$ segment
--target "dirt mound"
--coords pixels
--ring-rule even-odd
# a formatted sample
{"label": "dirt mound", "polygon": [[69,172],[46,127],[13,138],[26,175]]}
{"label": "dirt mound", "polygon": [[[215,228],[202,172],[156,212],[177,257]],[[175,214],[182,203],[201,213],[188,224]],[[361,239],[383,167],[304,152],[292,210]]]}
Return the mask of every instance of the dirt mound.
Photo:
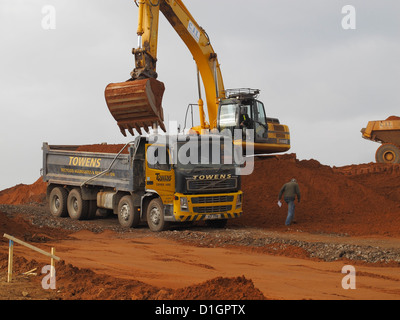
{"label": "dirt mound", "polygon": [[[70,300],[182,300],[231,300],[233,296],[237,300],[263,300],[266,298],[259,289],[255,288],[253,282],[247,279],[243,276],[239,277],[229,278],[220,277],[206,281],[202,283],[176,290],[165,288],[159,288],[139,281],[116,278],[111,276],[98,274],[89,269],[76,267],[62,260],[56,264],[56,284],[57,290],[52,292],[51,296],[43,298]],[[44,264],[33,260],[29,261],[23,257],[19,256],[15,256],[13,265],[14,277],[14,286],[18,279],[19,275],[24,272],[37,268],[37,276],[31,277],[30,282],[30,288],[25,287],[25,290],[30,293],[30,298],[39,299],[48,292],[41,291],[36,289],[41,287],[41,283],[43,276],[40,271]],[[7,270],[8,256],[6,253],[0,253],[0,270]],[[6,297],[10,299],[14,299],[11,295]],[[38,296],[32,297],[33,293]]]}
{"label": "dirt mound", "polygon": [[124,149],[125,144],[94,144],[90,145],[85,145],[79,146],[75,151],[92,152],[110,153],[114,153],[116,154],[118,153],[124,148],[122,152],[123,154],[127,154],[128,152],[128,147],[127,145]]}
{"label": "dirt mound", "polygon": [[35,226],[31,224],[27,221],[21,217],[10,218],[4,213],[0,211],[0,243],[8,241],[8,239],[4,238],[2,234],[6,233],[17,238],[21,240],[33,242],[45,242],[49,240],[65,238],[70,232],[63,230],[48,227],[40,226]]}
{"label": "dirt mound", "polygon": [[177,289],[173,294],[169,295],[168,299],[179,300],[185,299],[190,300],[231,300],[233,296],[237,300],[263,300],[266,298],[259,289],[255,288],[252,280],[247,279],[243,276],[238,277],[226,278],[220,277],[206,281],[198,285],[191,286],[181,289]]}
{"label": "dirt mound", "polygon": [[400,120],[400,117],[396,116],[390,116],[385,120]]}
{"label": "dirt mound", "polygon": [[386,234],[395,235],[400,235],[400,166],[389,164],[369,164],[349,166],[342,168],[332,168],[321,164],[315,160],[305,160],[299,161],[293,153],[282,157],[273,156],[255,160],[254,173],[248,176],[243,176],[242,187],[244,194],[244,214],[236,223],[247,226],[262,227],[272,229],[284,228],[287,211],[287,206],[278,207],[277,203],[279,191],[283,184],[292,178],[296,178],[299,184],[301,192],[301,203],[295,203],[297,227],[303,231],[331,233],[346,233],[350,235]]}
{"label": "dirt mound", "polygon": [[45,201],[46,195],[46,190],[47,184],[40,177],[36,182],[30,185],[22,184],[17,185],[13,187],[0,191],[0,204],[12,204],[16,205],[19,204],[40,203]]}

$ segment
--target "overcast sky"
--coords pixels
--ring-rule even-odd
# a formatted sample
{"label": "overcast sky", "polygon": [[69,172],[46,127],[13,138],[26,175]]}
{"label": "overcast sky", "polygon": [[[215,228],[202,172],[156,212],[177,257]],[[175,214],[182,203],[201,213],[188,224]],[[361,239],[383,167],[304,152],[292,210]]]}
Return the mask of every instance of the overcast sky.
{"label": "overcast sky", "polygon": [[[245,0],[185,0],[185,4],[196,20],[207,32],[218,55],[226,88],[248,87],[261,89],[259,99],[264,102],[268,116],[278,118],[290,127],[292,148],[288,153],[296,153],[299,159],[315,159],[325,165],[336,166],[373,162],[378,144],[362,139],[360,131],[371,120],[380,120],[392,115],[400,115],[400,2],[396,0]],[[126,81],[135,64],[130,50],[137,45],[137,8],[132,0],[0,0],[0,145],[1,151],[0,190],[22,183],[30,184],[39,178],[42,165],[42,143],[59,144],[125,143],[131,140],[122,136],[105,103],[104,90],[108,83]],[[161,14],[160,23],[157,71],[166,88],[163,102],[165,121],[175,121],[183,127],[187,104],[197,102],[196,66],[190,53],[165,18]],[[49,11],[42,11],[46,5],[54,6],[56,16],[56,29],[45,30],[42,25]],[[342,13],[344,5],[353,5],[356,14],[355,29],[343,29],[342,20],[350,24],[348,12]]]}

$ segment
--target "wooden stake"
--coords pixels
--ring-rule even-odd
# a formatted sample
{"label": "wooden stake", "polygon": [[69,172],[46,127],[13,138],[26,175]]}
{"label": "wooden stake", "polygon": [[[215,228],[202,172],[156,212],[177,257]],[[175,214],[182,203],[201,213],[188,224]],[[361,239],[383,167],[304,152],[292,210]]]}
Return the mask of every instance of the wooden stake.
{"label": "wooden stake", "polygon": [[33,269],[26,272],[22,273],[23,275],[27,275],[31,274],[38,269],[36,268]]}
{"label": "wooden stake", "polygon": [[[55,261],[53,257],[51,257],[51,266],[50,275],[52,279],[54,276],[55,265]],[[51,249],[51,255],[54,256],[55,256],[55,249],[53,246]]]}
{"label": "wooden stake", "polygon": [[13,250],[14,244],[13,240],[9,240],[9,249],[8,266],[8,273],[7,282],[11,282],[12,278],[13,268]]}
{"label": "wooden stake", "polygon": [[14,237],[7,234],[5,234],[2,236],[10,240],[11,240],[16,243],[23,245],[26,247],[27,247],[42,254],[52,258],[58,261],[60,260],[60,258],[49,253],[41,249],[27,243]]}

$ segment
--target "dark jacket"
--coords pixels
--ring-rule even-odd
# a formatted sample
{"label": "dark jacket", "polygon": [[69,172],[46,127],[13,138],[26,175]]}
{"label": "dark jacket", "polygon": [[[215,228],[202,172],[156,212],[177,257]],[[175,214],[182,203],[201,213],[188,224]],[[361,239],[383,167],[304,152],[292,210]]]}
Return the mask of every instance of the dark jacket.
{"label": "dark jacket", "polygon": [[300,191],[297,182],[291,181],[285,184],[284,184],[280,191],[278,198],[280,200],[283,194],[285,200],[287,200],[294,201],[297,194],[297,197],[299,203],[300,201]]}
{"label": "dark jacket", "polygon": [[244,113],[240,114],[240,119],[239,123],[244,125],[245,127],[250,128],[252,124],[252,122],[249,116],[246,113],[242,114]]}

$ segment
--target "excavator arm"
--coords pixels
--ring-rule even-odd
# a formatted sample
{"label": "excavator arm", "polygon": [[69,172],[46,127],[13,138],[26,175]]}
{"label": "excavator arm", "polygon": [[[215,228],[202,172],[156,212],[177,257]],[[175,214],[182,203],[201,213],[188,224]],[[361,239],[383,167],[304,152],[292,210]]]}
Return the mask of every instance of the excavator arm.
{"label": "excavator arm", "polygon": [[166,18],[190,51],[197,65],[205,90],[209,123],[205,120],[204,104],[199,90],[199,99],[200,129],[216,129],[219,100],[225,98],[225,91],[219,63],[216,54],[204,29],[200,27],[185,6],[180,0],[141,0],[135,1],[139,7],[138,28],[138,48],[132,50],[135,57],[135,68],[131,73],[131,79],[125,82],[109,84],[106,88],[105,95],[108,108],[116,120],[124,136],[127,129],[132,135],[135,128],[140,134],[142,128],[148,132],[148,128],[158,125],[165,131],[163,114],[161,103],[164,90],[164,84],[156,79],[157,75],[156,69],[159,15],[160,11]]}

